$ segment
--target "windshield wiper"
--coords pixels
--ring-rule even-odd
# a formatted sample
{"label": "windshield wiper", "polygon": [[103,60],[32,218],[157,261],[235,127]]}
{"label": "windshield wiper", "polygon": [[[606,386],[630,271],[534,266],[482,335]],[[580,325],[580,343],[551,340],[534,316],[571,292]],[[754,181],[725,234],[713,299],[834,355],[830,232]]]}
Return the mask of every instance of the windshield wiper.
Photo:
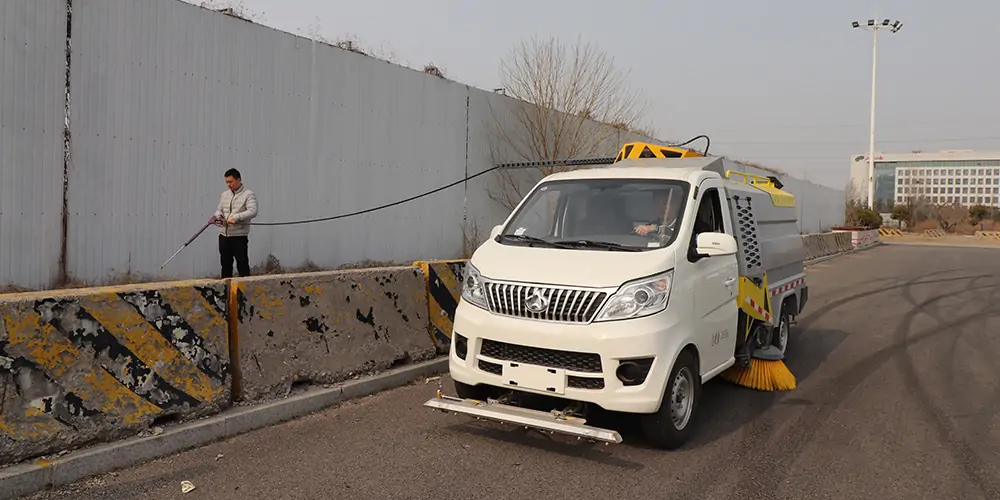
{"label": "windshield wiper", "polygon": [[531,243],[539,244],[550,247],[557,248],[573,248],[560,242],[553,242],[538,238],[525,235],[518,235],[506,234],[500,236],[498,240],[509,239]]}
{"label": "windshield wiper", "polygon": [[565,240],[556,242],[557,244],[568,245],[572,245],[578,248],[604,248],[610,250],[622,251],[639,252],[643,249],[611,242],[587,240],[583,240]]}

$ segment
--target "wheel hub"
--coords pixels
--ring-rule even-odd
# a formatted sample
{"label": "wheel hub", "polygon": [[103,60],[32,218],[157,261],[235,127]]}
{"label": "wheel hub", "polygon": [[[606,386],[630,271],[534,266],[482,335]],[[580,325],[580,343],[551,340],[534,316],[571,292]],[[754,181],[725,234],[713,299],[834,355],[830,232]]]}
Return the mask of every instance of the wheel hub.
{"label": "wheel hub", "polygon": [[777,339],[778,344],[777,347],[783,352],[785,351],[787,344],[789,333],[789,321],[783,318],[783,320],[779,322],[779,325]]}
{"label": "wheel hub", "polygon": [[671,417],[673,424],[676,429],[683,429],[687,424],[690,418],[693,400],[693,382],[690,370],[686,366],[678,372],[673,381],[671,391]]}

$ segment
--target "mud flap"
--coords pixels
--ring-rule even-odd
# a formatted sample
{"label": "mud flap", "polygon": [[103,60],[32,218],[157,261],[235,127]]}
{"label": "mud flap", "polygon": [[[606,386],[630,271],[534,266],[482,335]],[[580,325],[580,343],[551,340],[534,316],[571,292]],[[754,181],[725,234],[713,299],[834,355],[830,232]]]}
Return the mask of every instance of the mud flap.
{"label": "mud flap", "polygon": [[493,401],[481,401],[440,395],[425,402],[423,406],[446,412],[467,415],[482,419],[503,423],[508,423],[550,432],[611,444],[620,444],[623,440],[617,431],[590,426],[586,425],[586,419],[560,414],[556,412],[549,413],[500,403]]}

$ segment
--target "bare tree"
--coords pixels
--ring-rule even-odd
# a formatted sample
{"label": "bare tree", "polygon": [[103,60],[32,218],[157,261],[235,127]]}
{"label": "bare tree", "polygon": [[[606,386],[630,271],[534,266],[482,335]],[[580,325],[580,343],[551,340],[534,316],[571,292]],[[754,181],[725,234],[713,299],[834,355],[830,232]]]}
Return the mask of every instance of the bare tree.
{"label": "bare tree", "polygon": [[941,229],[947,232],[951,232],[959,225],[967,221],[969,213],[968,209],[958,203],[954,203],[949,205],[939,205],[935,207],[934,218],[940,225]]}
{"label": "bare tree", "polygon": [[[500,64],[501,91],[515,100],[510,113],[502,113],[491,106],[493,121],[491,155],[494,163],[566,159],[598,156],[615,156],[623,132],[638,136],[651,128],[641,122],[647,106],[641,99],[639,92],[626,86],[628,73],[616,68],[613,57],[599,50],[595,45],[578,41],[570,47],[553,38],[544,40],[533,38],[516,44]],[[498,185],[489,189],[490,197],[510,210],[522,197],[527,184],[518,172],[503,170],[497,172]],[[538,174],[545,175],[569,169],[569,167],[542,167],[537,169]]]}

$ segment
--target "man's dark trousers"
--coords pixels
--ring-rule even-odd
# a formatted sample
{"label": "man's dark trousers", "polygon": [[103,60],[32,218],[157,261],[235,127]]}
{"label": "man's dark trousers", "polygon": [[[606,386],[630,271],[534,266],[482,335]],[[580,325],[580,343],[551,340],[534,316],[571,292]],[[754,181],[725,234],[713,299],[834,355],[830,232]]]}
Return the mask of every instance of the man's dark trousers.
{"label": "man's dark trousers", "polygon": [[219,235],[219,250],[221,261],[221,278],[229,278],[233,277],[233,270],[232,265],[235,258],[238,273],[242,277],[250,276],[250,270],[248,254],[248,236],[229,236]]}

